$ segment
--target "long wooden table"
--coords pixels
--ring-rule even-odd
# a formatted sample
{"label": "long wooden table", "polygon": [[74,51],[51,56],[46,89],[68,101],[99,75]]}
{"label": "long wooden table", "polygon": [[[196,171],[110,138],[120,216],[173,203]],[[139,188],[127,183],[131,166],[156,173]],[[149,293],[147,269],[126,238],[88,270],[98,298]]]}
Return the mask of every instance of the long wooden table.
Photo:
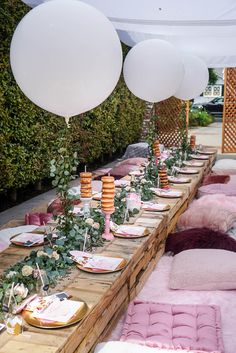
{"label": "long wooden table", "polygon": [[[35,328],[26,324],[23,334],[13,337],[4,332],[0,336],[0,353],[32,353],[86,353],[92,351],[96,343],[104,339],[109,333],[115,323],[126,308],[129,302],[137,295],[164,252],[164,246],[167,235],[174,230],[178,217],[187,208],[189,203],[195,195],[203,176],[209,170],[215,158],[215,154],[208,161],[204,162],[204,167],[199,168],[199,174],[188,176],[192,179],[190,184],[173,186],[184,191],[181,199],[172,199],[156,198],[161,202],[171,204],[171,210],[160,213],[141,211],[133,224],[147,227],[151,231],[149,236],[137,239],[124,239],[116,238],[97,251],[102,254],[117,255],[125,257],[129,262],[124,270],[111,274],[90,274],[73,268],[70,274],[59,282],[55,290],[59,291],[64,290],[76,298],[84,300],[88,305],[89,311],[82,321],[75,325],[63,329],[47,330]],[[25,257],[30,250],[11,246],[0,254],[0,273],[12,264]],[[39,205],[40,210],[43,205]]]}

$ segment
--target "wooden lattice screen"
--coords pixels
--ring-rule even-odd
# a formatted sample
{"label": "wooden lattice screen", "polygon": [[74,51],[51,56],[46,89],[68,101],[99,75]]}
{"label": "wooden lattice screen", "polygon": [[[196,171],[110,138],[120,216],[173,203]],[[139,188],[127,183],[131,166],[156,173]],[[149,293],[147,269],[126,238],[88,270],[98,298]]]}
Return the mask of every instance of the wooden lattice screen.
{"label": "wooden lattice screen", "polygon": [[168,99],[158,103],[155,106],[155,113],[158,117],[157,122],[158,137],[161,143],[168,147],[173,146],[177,146],[181,144],[182,139],[182,135],[181,130],[182,132],[185,128],[187,133],[188,119],[188,103],[180,100],[174,97]]}
{"label": "wooden lattice screen", "polygon": [[230,68],[225,70],[225,79],[224,102],[223,125],[222,138],[222,153],[236,153],[236,68]]}

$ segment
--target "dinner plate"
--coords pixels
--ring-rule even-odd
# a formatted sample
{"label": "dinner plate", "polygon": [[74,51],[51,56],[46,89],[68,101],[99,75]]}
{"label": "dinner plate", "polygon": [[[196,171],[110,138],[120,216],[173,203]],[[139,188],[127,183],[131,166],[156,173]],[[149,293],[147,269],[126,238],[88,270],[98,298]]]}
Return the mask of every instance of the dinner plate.
{"label": "dinner plate", "polygon": [[199,155],[191,155],[189,156],[193,159],[202,160],[208,160],[209,158],[209,156],[201,154],[197,154]]}
{"label": "dinner plate", "polygon": [[164,198],[179,198],[183,196],[183,192],[178,190],[173,189],[169,189],[165,190],[165,189],[152,188],[151,190],[155,193],[156,196]]}
{"label": "dinner plate", "polygon": [[127,260],[118,256],[109,256],[100,254],[96,255],[96,256],[109,257],[122,259],[122,262],[118,265],[116,269],[112,270],[106,270],[95,268],[91,268],[85,267],[77,262],[76,261],[76,266],[81,270],[87,272],[97,274],[102,274],[113,273],[122,270],[127,264]]}
{"label": "dinner plate", "polygon": [[[138,235],[138,234],[135,235],[129,234],[128,230],[127,232],[123,234],[122,233],[118,233],[119,228],[115,233],[114,231],[114,236],[119,238],[130,239],[135,239],[144,237],[149,235],[150,233],[148,229],[143,227],[144,228],[142,234]],[[127,228],[128,229],[129,227],[130,226],[126,226]],[[139,226],[138,228],[140,228]],[[132,229],[132,226],[131,227]]]}
{"label": "dinner plate", "polygon": [[178,171],[178,173],[183,174],[198,174],[199,172],[199,170],[192,168],[180,168]]}
{"label": "dinner plate", "polygon": [[169,182],[176,184],[183,184],[190,183],[191,181],[191,179],[190,178],[182,177],[177,177],[169,176],[168,179]]}
{"label": "dinner plate", "polygon": [[204,149],[206,150],[197,150],[198,153],[205,155],[212,155],[216,153],[217,151],[218,150],[214,150],[208,149],[210,150]]}
{"label": "dinner plate", "polygon": [[[10,238],[10,240],[11,244],[22,247],[37,247],[42,245],[45,244],[45,238],[43,238],[43,241],[35,243],[34,244],[31,240],[23,242],[15,240],[15,238],[24,233],[20,233],[19,233]],[[32,232],[28,232],[29,235],[32,234],[37,234],[44,235],[44,232],[42,231],[36,231],[36,230]],[[27,232],[25,233],[26,235],[27,233]]]}
{"label": "dinner plate", "polygon": [[193,161],[185,161],[182,163],[186,166],[191,167],[202,167],[205,165],[203,164],[205,163],[194,160],[191,160]]}
{"label": "dinner plate", "polygon": [[[148,206],[149,202],[143,202],[142,204],[142,208],[144,211],[157,212],[164,212],[169,210],[170,209],[170,205],[168,204],[162,204],[158,203],[156,204],[157,206],[158,207],[154,208],[150,206],[150,207]],[[152,204],[152,202],[149,203]]]}
{"label": "dinner plate", "polygon": [[25,321],[30,325],[38,328],[47,329],[56,329],[70,326],[80,321],[86,314],[88,310],[88,306],[87,305],[84,301],[77,299],[72,298],[74,299],[73,300],[82,302],[84,304],[79,309],[67,322],[63,322],[51,321],[43,319],[36,318],[33,316],[33,312],[32,312],[25,310],[22,311],[22,316]]}

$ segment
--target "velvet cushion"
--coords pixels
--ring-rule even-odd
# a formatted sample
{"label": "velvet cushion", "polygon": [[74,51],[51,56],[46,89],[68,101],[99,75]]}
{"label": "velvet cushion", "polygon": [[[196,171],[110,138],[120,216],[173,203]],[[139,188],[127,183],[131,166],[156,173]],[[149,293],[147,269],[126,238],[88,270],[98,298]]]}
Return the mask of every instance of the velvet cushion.
{"label": "velvet cushion", "polygon": [[204,204],[196,207],[190,206],[179,218],[177,224],[179,230],[184,230],[194,228],[200,228],[205,227],[216,231],[227,232],[233,225],[236,221],[236,211],[231,211],[227,209],[223,209],[219,207],[215,207],[209,208],[209,206]]}
{"label": "velvet cushion", "polygon": [[179,254],[175,255],[172,265],[169,282],[169,288],[172,289],[195,290],[227,290],[236,289],[236,253],[230,251],[215,249],[193,249],[180,252]]}
{"label": "velvet cushion", "polygon": [[236,252],[236,241],[228,235],[221,232],[217,232],[207,228],[195,228],[187,230],[181,232],[177,232],[169,235],[167,239],[165,248],[166,252],[172,252],[174,255],[179,253],[182,251],[191,249],[200,248],[222,249],[231,251]]}
{"label": "velvet cushion", "polygon": [[123,165],[123,164],[127,165],[128,164],[133,165],[137,165],[139,166],[147,162],[149,160],[146,158],[139,157],[135,157],[133,158],[129,158],[122,161],[117,165]]}
{"label": "velvet cushion", "polygon": [[25,224],[28,225],[39,225],[37,226],[43,225],[52,220],[53,214],[51,213],[32,213],[34,214],[27,213],[25,216]]}
{"label": "velvet cushion", "polygon": [[201,186],[198,190],[198,197],[201,197],[206,195],[223,194],[229,196],[236,196],[236,185],[226,184],[211,184],[209,185]]}
{"label": "velvet cushion", "polygon": [[121,341],[125,341],[142,344],[152,347],[174,349],[183,349],[200,352],[224,352],[222,338],[220,312],[219,307],[212,305],[180,305],[146,302],[139,300],[135,300],[129,305],[124,326],[122,332]]}
{"label": "velvet cushion", "polygon": [[226,184],[230,180],[230,176],[228,175],[219,175],[213,174],[209,174],[204,177],[202,185],[216,184]]}

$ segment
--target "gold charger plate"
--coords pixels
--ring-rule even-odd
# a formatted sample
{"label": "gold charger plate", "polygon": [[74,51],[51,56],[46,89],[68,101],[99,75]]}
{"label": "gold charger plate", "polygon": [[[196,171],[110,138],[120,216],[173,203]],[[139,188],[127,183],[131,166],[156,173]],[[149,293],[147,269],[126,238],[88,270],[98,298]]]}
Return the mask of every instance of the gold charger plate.
{"label": "gold charger plate", "polygon": [[[69,321],[65,323],[61,322],[43,320],[33,317],[32,312],[25,310],[22,311],[22,316],[25,321],[30,325],[38,328],[47,329],[56,329],[60,328],[67,327],[76,323],[83,319],[88,310],[88,307],[86,303],[81,300],[77,300],[83,302],[83,306],[71,317]],[[74,299],[72,300],[76,300],[78,299]]]}
{"label": "gold charger plate", "polygon": [[165,208],[159,210],[155,209],[151,209],[150,207],[150,209],[146,209],[142,207],[142,211],[143,210],[146,212],[164,212],[170,210],[171,206],[168,204],[166,204]]}
{"label": "gold charger plate", "polygon": [[181,169],[177,172],[180,174],[188,174],[190,175],[199,174],[199,170],[192,168],[194,169],[189,168],[191,169],[188,168],[186,169]]}
{"label": "gold charger plate", "polygon": [[[127,264],[127,260],[123,258],[122,259],[122,261],[115,270],[109,270],[95,269],[87,268],[82,265],[81,265],[78,263],[76,263],[76,265],[80,270],[91,273],[96,274],[104,274],[113,273],[122,270]],[[120,256],[111,256],[99,254],[97,254],[97,256],[110,257],[117,258],[121,258]]]}
{"label": "gold charger plate", "polygon": [[189,178],[184,178],[187,180],[183,181],[184,180],[180,181],[182,180],[177,178],[174,180],[172,180],[168,178],[168,180],[170,183],[177,184],[184,184],[192,182],[191,181],[191,179]]}
{"label": "gold charger plate", "polygon": [[218,151],[216,150],[212,150],[208,149],[210,150],[202,150],[196,151],[199,153],[205,155],[212,155],[216,153]]}
{"label": "gold charger plate", "polygon": [[[47,243],[48,243],[48,241],[44,239],[44,241],[40,243],[35,243],[31,245],[26,245],[26,243],[22,243],[20,242],[14,241],[14,238],[21,234],[22,233],[20,233],[13,235],[10,239],[11,244],[12,244],[16,246],[28,248],[37,247],[41,246]],[[43,231],[42,231],[34,231],[30,232],[27,233],[45,234],[44,233]]]}
{"label": "gold charger plate", "polygon": [[148,229],[145,229],[142,235],[137,235],[131,236],[133,235],[128,235],[116,233],[115,232],[113,233],[115,237],[126,239],[135,239],[144,237],[149,235],[150,233]]}

